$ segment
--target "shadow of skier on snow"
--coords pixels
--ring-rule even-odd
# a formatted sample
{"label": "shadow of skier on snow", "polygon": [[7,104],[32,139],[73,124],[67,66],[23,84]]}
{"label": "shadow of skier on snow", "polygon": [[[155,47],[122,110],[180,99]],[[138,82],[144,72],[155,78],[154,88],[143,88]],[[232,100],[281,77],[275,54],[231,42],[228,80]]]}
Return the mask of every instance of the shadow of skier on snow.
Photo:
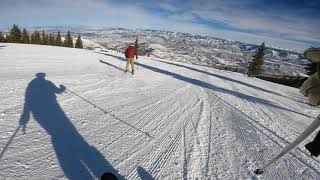
{"label": "shadow of skier on snow", "polygon": [[123,71],[125,70],[114,65],[109,63],[102,60],[99,60],[99,62],[110,66],[115,68],[121,71]]}
{"label": "shadow of skier on snow", "polygon": [[109,54],[104,54],[104,55],[116,58],[123,61],[127,61],[127,59],[123,57]]}
{"label": "shadow of skier on snow", "polygon": [[57,100],[56,94],[59,94],[64,92],[66,88],[62,84],[60,87],[56,87],[51,81],[45,79],[45,73],[37,73],[35,78],[29,83],[25,93],[25,100],[23,112],[20,118],[20,123],[25,133],[26,126],[30,118],[30,114],[39,123],[41,127],[45,129],[47,133],[51,136],[52,145],[58,160],[66,178],[71,180],[76,179],[95,179],[102,175],[106,171],[112,172],[120,178],[122,178],[112,166],[108,162],[100,152],[94,147],[89,145],[76,129],[72,123],[62,110]]}
{"label": "shadow of skier on snow", "polygon": [[[283,95],[274,91],[265,89],[258,86],[253,85],[245,82],[228,77],[213,73],[202,70],[195,68],[184,65],[179,64],[171,62],[168,62],[160,60],[154,60],[156,61],[167,64],[172,65],[179,67],[185,68],[190,70],[205,74],[225,80],[236,83],[252,88],[263,92],[269,93],[280,96],[290,99],[292,98]],[[296,101],[295,99],[294,101]]]}
{"label": "shadow of skier on snow", "polygon": [[[204,88],[223,93],[227,94],[244,99],[250,102],[253,102],[265,105],[271,107],[283,110],[304,116],[310,118],[316,118],[306,114],[298,112],[276,104],[268,100],[267,100],[257,97],[249,95],[239,92],[232,90],[231,90],[216,86],[200,80],[183,76],[179,74],[165,70],[155,67],[137,62],[134,63],[139,66],[152,71],[170,76],[178,80],[184,81],[191,84]],[[122,60],[123,58],[119,56],[112,55],[112,57],[114,57],[119,60]]]}

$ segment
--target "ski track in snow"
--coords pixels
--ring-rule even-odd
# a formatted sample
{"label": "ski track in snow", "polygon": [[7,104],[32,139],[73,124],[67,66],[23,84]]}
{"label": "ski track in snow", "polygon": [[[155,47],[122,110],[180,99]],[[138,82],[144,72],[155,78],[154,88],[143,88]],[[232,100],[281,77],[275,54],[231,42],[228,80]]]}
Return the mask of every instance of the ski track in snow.
{"label": "ski track in snow", "polygon": [[[24,135],[19,125],[19,121],[24,111],[26,88],[37,72],[46,72],[46,78],[58,87],[62,83],[67,89],[64,93],[56,95],[58,104],[65,115],[84,142],[97,150],[96,154],[102,154],[107,163],[105,167],[95,169],[84,159],[80,160],[84,167],[79,169],[79,174],[89,171],[88,177],[73,175],[79,179],[98,179],[97,174],[110,170],[116,172],[120,179],[295,179],[320,179],[320,160],[310,157],[304,146],[305,142],[267,169],[263,175],[256,177],[252,172],[263,165],[300,134],[318,114],[318,109],[306,104],[306,98],[299,94],[298,89],[288,87],[253,78],[246,77],[240,74],[169,61],[140,57],[135,75],[121,71],[125,65],[120,54],[103,55],[91,51],[45,46],[10,44],[0,44],[4,46],[0,50],[0,105],[0,179],[26,179],[35,178],[64,179],[70,177],[65,172],[71,171],[70,167],[61,165],[60,159],[66,151],[55,152],[56,141],[69,142],[62,138],[53,140],[51,135],[31,115]],[[77,149],[73,156],[77,157],[85,150]],[[307,139],[312,140],[313,136]]]}

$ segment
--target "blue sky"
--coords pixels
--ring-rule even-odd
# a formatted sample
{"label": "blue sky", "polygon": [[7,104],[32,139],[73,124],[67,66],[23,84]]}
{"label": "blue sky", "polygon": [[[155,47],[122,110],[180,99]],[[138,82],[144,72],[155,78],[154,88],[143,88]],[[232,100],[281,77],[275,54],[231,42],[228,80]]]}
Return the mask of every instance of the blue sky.
{"label": "blue sky", "polygon": [[6,28],[10,27],[15,23],[22,27],[56,25],[67,25],[72,24],[93,26],[100,27],[114,27],[152,29],[175,31],[203,35],[207,35],[227,39],[240,41],[250,43],[260,44],[264,41],[269,45],[298,50],[302,50],[311,46],[320,47],[320,0],[289,0],[285,1],[277,0],[180,0],[68,0],[1,0],[0,5],[0,30]]}

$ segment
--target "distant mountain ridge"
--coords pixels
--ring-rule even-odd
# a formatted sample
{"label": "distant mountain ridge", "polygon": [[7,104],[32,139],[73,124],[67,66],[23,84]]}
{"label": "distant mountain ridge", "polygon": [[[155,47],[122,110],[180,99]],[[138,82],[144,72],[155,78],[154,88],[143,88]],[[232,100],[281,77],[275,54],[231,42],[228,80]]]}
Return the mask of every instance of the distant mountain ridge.
{"label": "distant mountain ridge", "polygon": [[[73,26],[57,26],[35,27],[29,29],[43,30],[53,32],[61,31],[62,33],[69,30],[74,34],[79,34],[88,41],[95,42],[90,44],[99,44],[107,49],[123,52],[126,47],[138,37],[140,45],[139,54],[143,56],[147,56],[157,58],[169,59],[175,61],[184,62],[188,63],[222,68],[227,67],[233,68],[240,72],[244,72],[252,55],[254,54],[259,45],[246,43],[218,38],[184,33],[147,29],[134,29],[136,30],[121,28],[100,28],[85,26],[71,25]],[[308,63],[303,57],[303,53],[290,50],[270,47],[266,44],[265,61],[263,68],[264,74],[298,76],[306,76],[304,65]],[[89,45],[85,46],[90,49],[95,49]]]}
{"label": "distant mountain ridge", "polygon": [[[239,71],[245,71],[251,56],[254,54],[259,45],[243,43],[242,42],[226,40],[212,37],[166,31],[150,30],[142,30],[140,29],[132,30],[120,28],[109,28],[107,29],[101,29],[86,35],[88,35],[84,37],[100,44],[108,49],[119,51],[122,51],[131,43],[138,37],[140,45],[139,53],[142,55],[159,58],[170,59],[174,61],[177,61],[203,65],[216,67],[231,66],[229,67],[239,68]],[[304,66],[307,62],[303,57],[302,53],[283,49],[279,49],[268,47],[266,48],[265,63],[263,68],[266,74],[290,75],[295,76],[304,76],[305,72]]]}

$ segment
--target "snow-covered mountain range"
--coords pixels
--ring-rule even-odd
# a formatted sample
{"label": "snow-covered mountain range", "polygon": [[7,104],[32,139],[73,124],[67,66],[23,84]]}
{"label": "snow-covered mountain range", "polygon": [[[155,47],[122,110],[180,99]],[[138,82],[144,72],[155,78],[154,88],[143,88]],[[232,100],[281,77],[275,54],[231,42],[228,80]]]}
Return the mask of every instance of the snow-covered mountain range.
{"label": "snow-covered mountain range", "polygon": [[[201,65],[216,67],[223,67],[236,68],[238,72],[244,72],[252,55],[255,53],[259,45],[249,44],[236,41],[226,40],[212,37],[173,32],[152,30],[142,30],[140,29],[134,30],[118,28],[111,28],[107,29],[88,29],[87,31],[83,29],[82,33],[83,37],[98,43],[108,49],[119,51],[124,51],[124,49],[138,37],[140,45],[139,52],[141,55],[159,58],[168,59],[175,61],[184,62]],[[302,53],[288,50],[269,47],[267,47],[265,53],[265,62],[263,68],[265,74],[281,75],[304,76],[305,72],[304,66],[307,62],[303,57]]]}
{"label": "snow-covered mountain range", "polygon": [[[45,27],[34,27],[29,30],[42,30],[54,32],[60,31],[65,32],[69,30],[74,34],[81,34],[85,41],[85,48],[92,49],[102,46],[107,49],[123,52],[126,47],[138,37],[140,46],[139,51],[140,55],[158,58],[168,59],[175,61],[183,62],[214,67],[221,69],[227,69],[243,73],[245,72],[251,57],[256,51],[259,45],[251,44],[205,36],[166,31],[137,29],[135,30],[119,28],[100,28],[81,26],[49,26]],[[304,65],[308,63],[303,57],[302,53],[289,50],[270,47],[266,43],[265,62],[263,66],[264,75],[269,76],[279,76],[283,75],[294,76],[306,76]]]}

